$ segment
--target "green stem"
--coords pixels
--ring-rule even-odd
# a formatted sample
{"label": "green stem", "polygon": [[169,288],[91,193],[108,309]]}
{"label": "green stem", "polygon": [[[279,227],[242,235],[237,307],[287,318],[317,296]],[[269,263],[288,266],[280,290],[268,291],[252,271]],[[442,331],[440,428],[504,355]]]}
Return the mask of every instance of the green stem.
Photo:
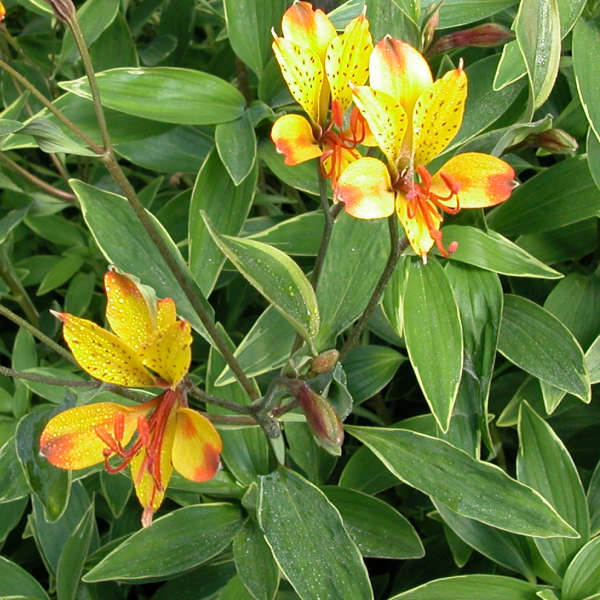
{"label": "green stem", "polygon": [[226,400],[213,395],[204,391],[188,380],[186,383],[186,387],[191,395],[207,403],[210,403],[235,412],[246,414],[250,414],[250,407],[248,406]]}
{"label": "green stem", "polygon": [[355,345],[367,324],[373,312],[377,305],[403,251],[407,247],[408,243],[406,238],[400,239],[398,229],[398,217],[394,214],[388,218],[391,245],[390,254],[387,263],[373,292],[365,310],[358,322],[352,330],[348,338],[340,351],[339,362],[343,362],[349,352]]}
{"label": "green stem", "polygon": [[20,305],[30,324],[37,326],[39,319],[39,313],[21,282],[15,274],[8,259],[5,249],[0,247],[0,277],[5,281],[13,296],[15,301]]}

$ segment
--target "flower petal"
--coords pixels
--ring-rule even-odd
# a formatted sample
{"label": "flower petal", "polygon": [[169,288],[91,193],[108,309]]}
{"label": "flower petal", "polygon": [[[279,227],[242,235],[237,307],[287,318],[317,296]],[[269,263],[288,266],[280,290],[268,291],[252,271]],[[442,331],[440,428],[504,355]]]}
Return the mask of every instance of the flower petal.
{"label": "flower petal", "polygon": [[188,372],[191,360],[191,349],[192,337],[190,324],[186,321],[177,321],[161,331],[150,345],[142,349],[139,354],[143,364],[157,373],[173,388]]}
{"label": "flower petal", "polygon": [[433,84],[433,79],[430,68],[422,55],[410,45],[386,35],[375,47],[370,58],[370,84],[373,88],[384,92],[402,104],[408,115],[412,115],[413,108],[418,98],[424,90]]}
{"label": "flower petal", "polygon": [[103,450],[108,446],[96,433],[97,428],[104,430],[110,437],[117,437],[115,430],[115,417],[118,413],[123,415],[123,431],[121,441],[122,446],[128,445],[136,429],[138,416],[152,409],[148,406],[132,407],[121,406],[115,403],[104,402],[92,404],[69,409],[53,417],[46,425],[40,437],[40,452],[52,465],[65,469],[82,469],[104,461]]}
{"label": "flower petal", "polygon": [[346,212],[355,218],[366,219],[372,219],[386,217],[394,213],[394,193],[391,189],[391,184],[388,170],[384,163],[377,159],[367,157],[354,162],[347,167],[342,174],[335,189],[335,200],[343,202]]}
{"label": "flower petal", "polygon": [[467,93],[467,76],[462,68],[458,68],[447,73],[419,96],[413,112],[413,135],[414,165],[425,165],[444,150],[457,133],[462,122]]}
{"label": "flower petal", "polygon": [[135,352],[115,335],[88,320],[79,318],[67,313],[56,313],[52,313],[63,322],[63,335],[76,361],[87,373],[104,382],[131,387],[150,387],[156,385],[156,380],[145,368]]}
{"label": "flower petal", "polygon": [[330,146],[328,143],[325,147],[325,157],[322,161],[322,171],[331,181],[333,186],[335,186],[341,175],[348,165],[362,157],[357,150],[353,150],[340,145]]}
{"label": "flower petal", "polygon": [[430,234],[430,223],[435,230],[439,230],[442,219],[435,207],[425,215],[418,204],[410,209],[415,211],[409,217],[409,202],[404,195],[398,193],[396,200],[396,211],[404,229],[405,234],[414,252],[425,261],[428,253],[434,244],[436,242]]}
{"label": "flower petal", "polygon": [[104,277],[104,281],[107,299],[106,316],[108,322],[116,335],[135,351],[148,342],[156,333],[156,310],[151,310],[147,301],[134,281],[125,275],[109,270]]}
{"label": "flower petal", "polygon": [[219,456],[222,449],[221,438],[211,422],[194,410],[187,408],[178,408],[177,413],[177,424],[172,453],[172,462],[176,471],[189,480],[200,482],[210,480],[218,470],[220,463]]}
{"label": "flower petal", "polygon": [[369,31],[369,24],[364,14],[349,22],[343,34],[332,39],[326,52],[325,69],[331,90],[332,100],[338,102],[342,115],[351,104],[352,94],[349,84],[362,85],[366,82],[368,76],[369,58],[373,47],[371,35]]}
{"label": "flower petal", "polygon": [[279,152],[285,155],[285,164],[290,165],[296,165],[311,159],[321,156],[322,152],[313,135],[311,124],[304,118],[299,115],[293,114],[288,114],[277,119],[274,124],[271,131],[271,138]]}
{"label": "flower petal", "polygon": [[407,115],[401,104],[385,92],[378,91],[366,86],[353,87],[354,102],[368,124],[371,132],[379,146],[386,156],[391,166],[395,168],[402,153],[402,147],[407,125]]}
{"label": "flower petal", "polygon": [[157,301],[157,327],[159,331],[167,328],[176,322],[176,306],[174,301],[170,298],[164,298]]}
{"label": "flower petal", "polygon": [[[459,208],[482,208],[496,205],[506,200],[510,195],[515,186],[515,171],[508,163],[494,156],[482,153],[464,153],[455,156],[448,161],[433,177],[430,191],[441,196],[448,195],[448,187],[441,174],[448,176],[455,183],[459,185],[458,200]],[[456,198],[447,202],[441,202],[452,208],[456,207]]]}

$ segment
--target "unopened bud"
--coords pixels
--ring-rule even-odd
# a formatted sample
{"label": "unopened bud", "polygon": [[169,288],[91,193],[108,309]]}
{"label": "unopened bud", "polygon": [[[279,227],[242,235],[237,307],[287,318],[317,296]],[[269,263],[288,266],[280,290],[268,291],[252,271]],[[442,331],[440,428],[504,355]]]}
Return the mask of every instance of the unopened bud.
{"label": "unopened bud", "polygon": [[578,148],[578,143],[572,136],[562,129],[552,128],[540,133],[531,134],[525,138],[524,143],[528,146],[538,147],[551,154],[565,154],[574,153]]}
{"label": "unopened bud", "polygon": [[320,354],[314,358],[311,364],[310,372],[310,376],[326,373],[333,369],[338,361],[339,353],[336,349],[330,349]]}
{"label": "unopened bud", "polygon": [[422,34],[422,47],[425,52],[431,45],[433,41],[437,28],[439,24],[439,10],[435,10],[431,15],[427,21]]}
{"label": "unopened bud", "polygon": [[47,3],[50,4],[57,18],[65,22],[69,22],[76,14],[76,10],[72,0],[46,0]]}
{"label": "unopened bud", "polygon": [[495,23],[489,23],[454,32],[443,36],[438,39],[429,51],[430,55],[448,51],[452,49],[466,46],[483,47],[494,47],[502,44],[514,37],[514,33],[505,27]]}
{"label": "unopened bud", "polygon": [[335,410],[327,400],[312,390],[309,385],[302,381],[297,380],[290,387],[295,397],[299,402],[306,416],[307,422],[316,443],[329,453],[337,456],[341,455],[341,448],[344,437],[344,432],[341,420]]}

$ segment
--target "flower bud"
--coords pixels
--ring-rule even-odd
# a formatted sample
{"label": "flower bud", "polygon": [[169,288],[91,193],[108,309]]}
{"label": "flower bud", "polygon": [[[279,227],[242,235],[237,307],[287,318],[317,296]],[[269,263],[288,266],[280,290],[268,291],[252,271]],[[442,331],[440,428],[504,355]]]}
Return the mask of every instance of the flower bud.
{"label": "flower bud", "polygon": [[431,45],[433,41],[435,34],[437,28],[439,24],[439,10],[435,10],[431,15],[427,21],[422,34],[422,47],[425,52]]}
{"label": "flower bud", "polygon": [[552,128],[543,132],[531,134],[525,138],[524,143],[528,146],[538,147],[543,150],[551,154],[567,154],[575,152],[578,147],[577,141],[568,133],[561,129]]}
{"label": "flower bud", "polygon": [[467,46],[482,47],[494,47],[500,45],[513,38],[514,34],[508,29],[496,23],[489,23],[454,32],[440,37],[431,48],[427,54],[431,55],[447,51],[455,48]]}
{"label": "flower bud", "polygon": [[329,372],[335,367],[339,357],[339,352],[335,349],[331,349],[323,352],[313,359],[309,374],[312,376]]}
{"label": "flower bud", "polygon": [[341,448],[344,437],[343,427],[340,418],[329,402],[324,398],[315,392],[303,381],[296,380],[290,387],[295,397],[299,402],[306,416],[307,422],[312,433],[316,443],[329,453],[338,456],[341,454]]}
{"label": "flower bud", "polygon": [[71,20],[76,14],[76,10],[72,0],[46,0],[47,3],[51,5],[56,17],[62,21],[67,22]]}

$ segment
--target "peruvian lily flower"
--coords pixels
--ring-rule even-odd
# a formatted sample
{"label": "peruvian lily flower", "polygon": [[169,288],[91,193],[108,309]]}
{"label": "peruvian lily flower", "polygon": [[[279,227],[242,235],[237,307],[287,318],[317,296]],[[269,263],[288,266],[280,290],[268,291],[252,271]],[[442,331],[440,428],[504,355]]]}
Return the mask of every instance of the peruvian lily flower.
{"label": "peruvian lily flower", "polygon": [[[507,199],[515,185],[513,168],[501,159],[482,153],[462,153],[450,159],[432,176],[425,166],[446,148],[458,131],[462,121],[467,94],[467,77],[461,65],[434,82],[429,66],[421,54],[408,44],[387,36],[377,44],[370,57],[370,86],[353,87],[354,102],[367,122],[378,145],[387,159],[387,165],[375,158],[362,158],[348,166],[339,178],[335,191],[335,200],[343,202],[346,212],[359,219],[372,219],[390,216],[395,212],[400,220],[412,249],[425,261],[434,242],[442,255],[449,256],[443,245],[440,227],[444,213],[455,214],[462,208],[482,208],[499,204]],[[456,242],[449,245],[449,252],[456,250]]]}
{"label": "peruvian lily flower", "polygon": [[357,112],[351,114],[349,130],[344,130],[344,116],[353,101],[349,84],[361,85],[367,81],[369,56],[373,47],[368,22],[364,13],[350,22],[340,36],[323,10],[313,10],[310,2],[296,1],[285,13],[282,20],[283,37],[274,36],[273,49],[291,94],[307,113],[309,120],[297,114],[283,115],[274,124],[270,135],[278,151],[285,154],[285,164],[294,165],[319,157],[323,176],[330,178],[335,182],[345,167],[360,156],[355,147],[364,140],[366,132],[364,123]]}
{"label": "peruvian lily flower", "polygon": [[149,289],[125,275],[110,271],[104,277],[107,299],[106,318],[114,334],[90,321],[67,313],[53,313],[63,322],[63,335],[78,364],[89,374],[104,382],[130,387],[159,387],[166,391],[138,406],[126,406],[110,402],[95,403],[66,410],[50,420],[40,436],[40,451],[54,466],[66,469],[81,469],[103,462],[109,474],[119,472],[129,465],[137,496],[143,508],[142,525],[149,526],[154,513],[162,502],[173,468],[186,478],[195,481],[210,480],[219,468],[219,457],[222,447],[221,439],[211,422],[187,406],[186,394],[181,383],[190,366],[192,337],[190,323],[177,319],[175,303],[169,297],[157,301]]}

